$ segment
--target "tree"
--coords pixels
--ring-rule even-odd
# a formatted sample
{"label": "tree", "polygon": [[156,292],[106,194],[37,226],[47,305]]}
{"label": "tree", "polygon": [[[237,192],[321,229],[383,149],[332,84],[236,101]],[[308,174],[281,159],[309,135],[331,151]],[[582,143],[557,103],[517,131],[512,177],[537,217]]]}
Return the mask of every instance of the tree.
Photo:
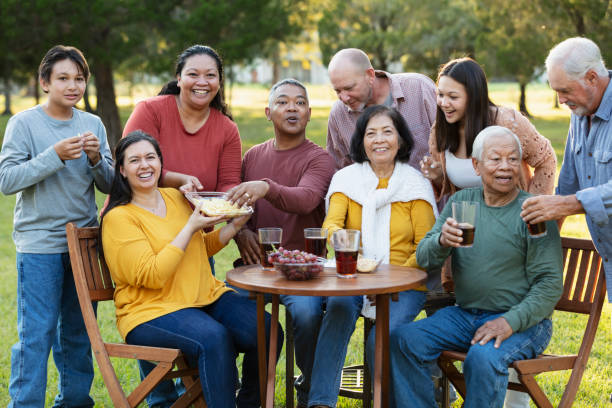
{"label": "tree", "polygon": [[554,42],[559,42],[568,37],[575,36],[582,36],[587,37],[594,41],[599,45],[603,58],[609,65],[612,64],[612,31],[612,3],[608,0],[536,0],[543,12],[551,16],[555,21],[558,28],[557,38]]}
{"label": "tree", "polygon": [[445,63],[451,59],[466,56],[475,57],[475,42],[482,29],[481,23],[475,16],[472,1],[458,0],[440,0],[418,1],[413,0],[412,13],[408,19],[409,25],[408,36],[403,41],[403,46],[407,52],[404,63],[405,68],[426,74],[435,79],[440,65]]}
{"label": "tree", "polygon": [[336,2],[326,10],[318,24],[321,49],[325,64],[338,49],[350,47],[360,48],[370,55],[374,66],[386,71],[391,63],[401,62],[406,69],[422,72],[434,77],[438,66],[454,56],[471,55],[474,49],[474,41],[479,29],[478,21],[474,17],[468,3],[457,0],[392,0],[388,1],[372,0],[354,0],[346,2]]}
{"label": "tree", "polygon": [[67,0],[59,0],[55,3],[63,3],[55,15],[54,22],[62,38],[83,51],[89,61],[97,96],[96,112],[101,118],[106,128],[110,145],[114,146],[121,136],[122,130],[116,99],[114,83],[114,69],[124,61],[137,56],[142,57],[147,55],[148,51],[145,47],[148,43],[148,39],[155,38],[159,28],[164,26],[164,20],[179,0],[159,2],[151,0],[92,0],[85,2],[74,2]]}
{"label": "tree", "polygon": [[481,0],[477,2],[476,14],[484,28],[477,41],[476,53],[480,62],[484,64],[488,73],[498,76],[515,79],[519,83],[520,94],[518,110],[525,115],[529,117],[526,100],[526,87],[532,79],[542,73],[542,69],[545,57],[553,42],[555,34],[553,29],[554,25],[549,16],[540,9],[537,4],[529,0],[516,0],[511,3],[491,0]]}
{"label": "tree", "polygon": [[370,55],[373,64],[377,69],[387,70],[391,63],[398,62],[405,53],[404,47],[398,46],[408,35],[408,18],[411,14],[411,1],[397,0],[380,1],[374,0],[351,0],[340,2],[333,2],[323,13],[318,25],[320,46],[323,57],[324,63],[328,64],[330,59],[339,49],[352,47],[361,49]]}
{"label": "tree", "polygon": [[40,16],[36,14],[31,14],[32,6],[31,2],[22,2],[18,0],[0,0],[0,31],[2,35],[2,41],[0,41],[0,76],[5,97],[5,106],[2,114],[11,115],[11,86],[17,84],[26,84],[30,78],[35,78],[37,84],[37,69],[41,58],[46,50],[42,39],[51,34],[38,24]]}
{"label": "tree", "polygon": [[[17,55],[14,50],[19,49],[19,62],[23,61],[24,71],[34,72],[43,53],[54,44],[61,43],[75,46],[81,49],[89,61],[97,93],[97,111],[106,126],[110,145],[114,145],[121,135],[121,130],[114,85],[114,73],[118,66],[129,70],[131,60],[145,61],[141,64],[135,64],[149,72],[170,72],[176,55],[186,47],[196,43],[205,43],[218,49],[229,63],[250,59],[258,53],[263,43],[271,38],[281,40],[292,33],[297,24],[289,21],[291,6],[295,3],[288,0],[229,0],[222,2],[187,0],[91,0],[84,2],[76,2],[69,0],[39,0],[35,2],[19,2],[15,0],[2,0],[3,44],[0,49],[6,44],[7,55]],[[9,21],[5,26],[5,3],[17,7],[16,14],[26,21]],[[14,43],[5,43],[4,32],[14,33]],[[0,68],[9,66],[4,58],[0,63]],[[19,23],[25,29],[19,31]]]}

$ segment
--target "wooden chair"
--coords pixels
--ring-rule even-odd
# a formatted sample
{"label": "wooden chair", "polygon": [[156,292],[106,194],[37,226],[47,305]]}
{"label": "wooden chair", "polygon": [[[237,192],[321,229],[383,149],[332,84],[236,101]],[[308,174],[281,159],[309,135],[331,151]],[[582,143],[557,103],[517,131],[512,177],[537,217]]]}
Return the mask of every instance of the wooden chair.
{"label": "wooden chair", "polygon": [[[189,367],[181,351],[177,349],[150,347],[104,342],[100,332],[92,302],[113,301],[114,285],[107,266],[99,251],[99,227],[78,228],[70,222],[66,227],[70,259],[80,306],[93,351],[114,407],[128,408],[138,406],[158,383],[164,380],[181,377],[187,390],[172,407],[186,407],[192,404],[198,407],[206,407],[197,370]],[[127,397],[118,379],[110,357],[115,357],[150,361],[158,363],[156,367]]]}
{"label": "wooden chair", "polygon": [[[529,394],[537,407],[549,407],[553,406],[537,383],[534,377],[540,373],[563,370],[572,370],[570,377],[558,407],[563,408],[571,407],[580,384],[594,340],[601,313],[605,295],[605,278],[600,256],[590,240],[569,238],[563,237],[562,241],[564,261],[564,290],[561,298],[557,304],[555,310],[589,315],[581,344],[577,355],[555,355],[543,354],[534,359],[516,361],[510,366],[517,371],[520,383],[508,383],[508,389],[525,392]],[[463,376],[453,364],[457,361],[464,361],[467,354],[453,351],[444,351],[439,358],[438,363],[448,379],[465,399],[466,387]],[[448,397],[443,406],[448,407]]]}

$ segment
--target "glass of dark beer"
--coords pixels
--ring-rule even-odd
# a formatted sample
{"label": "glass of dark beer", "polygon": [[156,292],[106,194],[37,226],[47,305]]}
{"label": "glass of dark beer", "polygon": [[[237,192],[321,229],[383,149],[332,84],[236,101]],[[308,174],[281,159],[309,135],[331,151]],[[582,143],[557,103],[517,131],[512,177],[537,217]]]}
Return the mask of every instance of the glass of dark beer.
{"label": "glass of dark beer", "polygon": [[[529,235],[529,237],[533,238],[537,238],[542,237],[546,235],[546,222],[533,223],[533,224],[526,221],[525,221]],[[523,202],[524,204],[525,199],[522,199],[520,202],[522,208]]]}
{"label": "glass of dark beer", "polygon": [[528,222],[527,221],[527,226],[529,234],[531,238],[538,238],[546,235],[547,232],[546,227],[546,222],[541,222],[533,224]]}
{"label": "glass of dark beer", "polygon": [[452,203],[452,214],[462,232],[462,236],[463,240],[461,244],[462,247],[472,247],[474,242],[476,222],[479,204],[478,202],[464,201],[457,201]]}
{"label": "glass of dark beer", "polygon": [[342,229],[332,233],[332,243],[335,252],[337,276],[341,278],[352,278],[356,276],[356,271],[360,238],[360,230],[352,230]]}
{"label": "glass of dark beer", "polygon": [[305,251],[312,254],[316,255],[319,257],[326,258],[327,254],[327,242],[328,230],[325,228],[304,228],[305,247]]}
{"label": "glass of dark beer", "polygon": [[260,253],[260,262],[263,268],[264,269],[273,270],[274,268],[273,264],[268,261],[268,255],[276,251],[280,246],[282,238],[282,228],[261,228],[258,229]]}

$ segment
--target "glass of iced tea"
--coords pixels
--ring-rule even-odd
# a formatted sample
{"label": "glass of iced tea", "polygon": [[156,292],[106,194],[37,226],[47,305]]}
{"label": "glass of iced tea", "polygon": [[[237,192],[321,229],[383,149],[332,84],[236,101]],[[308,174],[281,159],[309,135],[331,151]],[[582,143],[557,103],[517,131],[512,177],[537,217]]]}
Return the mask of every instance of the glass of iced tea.
{"label": "glass of iced tea", "polygon": [[326,258],[327,254],[327,240],[328,230],[325,228],[304,228],[305,248],[305,252],[307,252],[318,256],[319,257]]}
{"label": "glass of iced tea", "polygon": [[352,278],[356,276],[356,270],[360,240],[360,231],[358,230],[341,229],[332,233],[332,243],[335,252],[337,276],[341,278]]}
{"label": "glass of iced tea", "polygon": [[462,236],[463,240],[461,244],[462,247],[472,247],[474,242],[476,222],[479,204],[478,202],[464,201],[457,201],[452,203],[452,215],[459,225],[458,225],[462,232]]}
{"label": "glass of iced tea", "polygon": [[274,269],[273,264],[268,261],[268,255],[271,253],[276,251],[280,246],[282,238],[282,228],[258,228],[259,241],[260,257],[260,262],[263,268],[271,270]]}
{"label": "glass of iced tea", "polygon": [[547,232],[546,227],[546,222],[541,222],[533,224],[526,222],[527,226],[530,237],[534,238],[538,238],[546,235]]}
{"label": "glass of iced tea", "polygon": [[[525,221],[528,231],[530,237],[533,238],[538,238],[546,235],[546,222],[533,223],[533,224],[526,221]],[[519,202],[521,203],[521,207],[525,200],[526,199],[523,199]]]}

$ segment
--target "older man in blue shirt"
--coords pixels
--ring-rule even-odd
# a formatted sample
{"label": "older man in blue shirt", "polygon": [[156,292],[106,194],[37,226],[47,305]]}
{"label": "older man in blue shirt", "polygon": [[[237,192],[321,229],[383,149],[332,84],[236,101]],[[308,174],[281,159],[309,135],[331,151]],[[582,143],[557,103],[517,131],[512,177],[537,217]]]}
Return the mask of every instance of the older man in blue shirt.
{"label": "older man in blue shirt", "polygon": [[585,38],[576,37],[565,40],[554,47],[545,61],[550,85],[557,92],[560,102],[566,104],[572,111],[570,124],[558,186],[554,196],[536,196],[525,201],[521,215],[525,221],[537,222],[555,219],[562,220],[569,215],[586,213],[587,224],[594,243],[602,258],[607,282],[608,299],[612,303],[612,96],[612,71],[606,70],[599,49],[595,43]]}

